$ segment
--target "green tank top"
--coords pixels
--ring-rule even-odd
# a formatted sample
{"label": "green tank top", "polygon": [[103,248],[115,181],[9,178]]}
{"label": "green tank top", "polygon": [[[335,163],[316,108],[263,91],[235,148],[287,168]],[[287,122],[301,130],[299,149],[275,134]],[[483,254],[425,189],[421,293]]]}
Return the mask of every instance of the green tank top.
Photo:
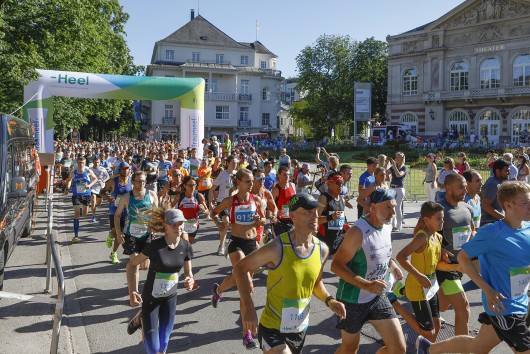
{"label": "green tank top", "polygon": [[313,236],[313,249],[309,255],[305,257],[299,256],[294,249],[291,241],[290,232],[279,235],[282,245],[282,258],[277,267],[269,270],[267,280],[267,296],[266,305],[259,322],[266,328],[278,330],[283,333],[300,333],[306,331],[309,321],[309,302],[322,267],[322,250],[320,241]]}
{"label": "green tank top", "polygon": [[125,227],[125,234],[130,235],[136,238],[144,237],[148,235],[147,225],[138,218],[139,214],[151,208],[152,202],[148,191],[146,191],[145,196],[140,200],[136,199],[131,191],[130,193],[128,206],[127,209],[127,219]]}

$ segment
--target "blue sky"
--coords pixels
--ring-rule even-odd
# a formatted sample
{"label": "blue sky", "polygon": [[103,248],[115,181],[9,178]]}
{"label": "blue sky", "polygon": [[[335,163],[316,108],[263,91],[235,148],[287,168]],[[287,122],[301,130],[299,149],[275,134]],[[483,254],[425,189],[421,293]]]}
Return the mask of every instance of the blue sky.
{"label": "blue sky", "polygon": [[387,35],[395,35],[433,21],[460,4],[464,0],[374,0],[370,1],[352,0],[329,0],[324,2],[292,0],[271,0],[265,1],[245,0],[119,0],[130,18],[125,28],[129,47],[137,65],[145,65],[149,64],[155,42],[168,36],[190,20],[190,9],[195,9],[195,14],[199,13],[206,19],[235,40],[242,42],[253,42],[256,38],[256,19],[259,23],[258,40],[279,57],[277,68],[282,71],[284,78],[296,76],[296,57],[305,46],[313,44],[321,34],[348,35],[353,39],[361,41],[372,36],[379,40],[385,41]]}

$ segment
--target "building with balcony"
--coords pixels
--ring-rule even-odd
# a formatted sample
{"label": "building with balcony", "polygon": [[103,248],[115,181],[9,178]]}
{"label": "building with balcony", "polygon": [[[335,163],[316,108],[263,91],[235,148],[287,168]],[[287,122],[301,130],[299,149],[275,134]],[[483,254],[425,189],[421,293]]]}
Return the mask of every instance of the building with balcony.
{"label": "building with balcony", "polygon": [[472,131],[479,139],[485,137],[490,143],[509,142],[517,144],[521,136],[530,130],[530,1],[510,0],[467,0],[435,21],[401,34],[387,37],[389,48],[387,114],[391,123],[407,124],[421,136],[435,137],[439,132],[452,132],[468,136]]}
{"label": "building with balcony", "polygon": [[[276,68],[278,57],[258,41],[250,43],[236,41],[224,33],[200,15],[195,17],[192,10],[191,21],[167,37],[155,43],[151,61],[147,68],[147,76],[195,78],[199,77],[205,79],[205,137],[215,136],[222,137],[227,133],[232,137],[247,133],[265,132],[275,136],[279,133],[278,123],[280,110],[279,85],[284,79]],[[153,101],[150,106],[151,126],[160,128],[162,136],[180,136],[180,109],[179,102],[167,101]]]}
{"label": "building with balcony", "polygon": [[302,99],[300,94],[296,88],[297,80],[296,78],[289,78],[284,80],[280,86],[280,106],[281,106],[279,127],[281,136],[286,138],[292,136],[299,137],[306,136],[303,128],[299,127],[295,124],[294,119],[290,113],[290,110],[294,102],[298,102]]}

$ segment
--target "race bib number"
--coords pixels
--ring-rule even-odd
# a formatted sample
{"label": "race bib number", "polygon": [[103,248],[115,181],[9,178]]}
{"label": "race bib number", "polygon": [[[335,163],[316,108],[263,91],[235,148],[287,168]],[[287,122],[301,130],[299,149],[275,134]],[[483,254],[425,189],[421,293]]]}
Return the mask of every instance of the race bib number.
{"label": "race bib number", "polygon": [[310,299],[308,297],[307,299],[293,300],[284,299],[282,303],[282,312],[280,328],[280,333],[299,333],[304,331],[308,328],[309,320]]}
{"label": "race bib number", "polygon": [[64,163],[64,167],[69,168],[71,167],[72,163],[71,161],[65,161]]}
{"label": "race bib number", "polygon": [[161,298],[170,296],[176,294],[178,282],[179,278],[178,273],[165,273],[155,272],[155,279],[153,285],[152,296],[156,298]]}
{"label": "race bib number", "polygon": [[251,225],[255,223],[254,216],[256,213],[256,209],[255,204],[249,204],[247,205],[238,205],[234,207],[234,210],[235,222],[239,224],[246,225]]}
{"label": "race bib number", "polygon": [[87,192],[87,189],[86,184],[82,183],[77,183],[75,187],[76,187],[76,193],[79,194],[83,194]]}
{"label": "race bib number", "polygon": [[427,289],[428,288],[423,288],[424,293],[427,301],[434,297],[439,289],[439,285],[435,274],[431,274],[433,275],[427,275],[431,283],[431,287]]}
{"label": "race bib number", "polygon": [[198,224],[197,219],[188,219],[184,224],[184,232],[189,233],[187,234],[195,233],[198,229]]}
{"label": "race bib number", "polygon": [[510,276],[511,298],[513,299],[522,296],[526,294],[529,288],[530,278],[530,267],[523,267],[519,268],[510,268]]}
{"label": "race bib number", "polygon": [[166,177],[167,175],[167,171],[166,169],[163,169],[159,170],[159,176],[162,177]]}
{"label": "race bib number", "polygon": [[129,234],[134,237],[141,237],[145,236],[148,230],[147,225],[134,221],[132,221],[129,226]]}
{"label": "race bib number", "polygon": [[[345,223],[345,219],[344,212],[341,212],[341,216],[334,220],[332,220],[328,221],[328,229],[331,230],[342,230],[343,227]],[[336,212],[334,211],[330,211],[329,214],[330,215],[331,215]]]}
{"label": "race bib number", "polygon": [[475,227],[475,229],[478,229],[480,227],[481,219],[481,215],[473,217],[473,223]]}
{"label": "race bib number", "polygon": [[198,175],[198,166],[192,165],[190,167],[190,175],[193,177],[197,177]]}
{"label": "race bib number", "polygon": [[287,205],[283,205],[282,208],[282,214],[281,212],[282,218],[287,219],[290,217],[289,206]]}
{"label": "race bib number", "polygon": [[456,250],[460,250],[462,245],[466,243],[469,239],[471,234],[471,228],[468,226],[464,226],[462,227],[456,227],[452,229],[453,239],[453,248]]}
{"label": "race bib number", "polygon": [[211,187],[212,185],[211,179],[210,178],[206,178],[202,180],[202,186],[205,187]]}

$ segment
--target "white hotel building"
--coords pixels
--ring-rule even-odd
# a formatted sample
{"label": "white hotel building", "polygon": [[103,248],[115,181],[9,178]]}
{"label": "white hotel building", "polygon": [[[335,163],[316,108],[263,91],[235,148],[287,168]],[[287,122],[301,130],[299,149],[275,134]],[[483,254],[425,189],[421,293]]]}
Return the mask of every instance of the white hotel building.
{"label": "white hotel building", "polygon": [[486,136],[490,142],[506,142],[517,143],[524,132],[530,130],[530,0],[467,0],[435,21],[401,34],[387,37],[389,47],[387,115],[391,123],[401,123],[410,125],[422,136],[435,136],[440,132],[451,130],[469,135],[472,130],[479,137]]}
{"label": "white hotel building", "polygon": [[[182,27],[167,37],[155,43],[151,60],[151,64],[147,66],[147,76],[194,78],[202,78],[206,81],[205,98],[205,138],[215,135],[221,138],[226,132],[232,137],[246,133],[265,132],[275,136],[279,133],[280,101],[280,84],[283,80],[281,72],[277,70],[277,56],[258,41],[250,43],[236,41],[224,33],[200,15],[195,17],[192,10],[190,21]],[[180,137],[180,102],[168,101],[152,101],[150,109],[151,128],[159,132],[162,138]]]}

